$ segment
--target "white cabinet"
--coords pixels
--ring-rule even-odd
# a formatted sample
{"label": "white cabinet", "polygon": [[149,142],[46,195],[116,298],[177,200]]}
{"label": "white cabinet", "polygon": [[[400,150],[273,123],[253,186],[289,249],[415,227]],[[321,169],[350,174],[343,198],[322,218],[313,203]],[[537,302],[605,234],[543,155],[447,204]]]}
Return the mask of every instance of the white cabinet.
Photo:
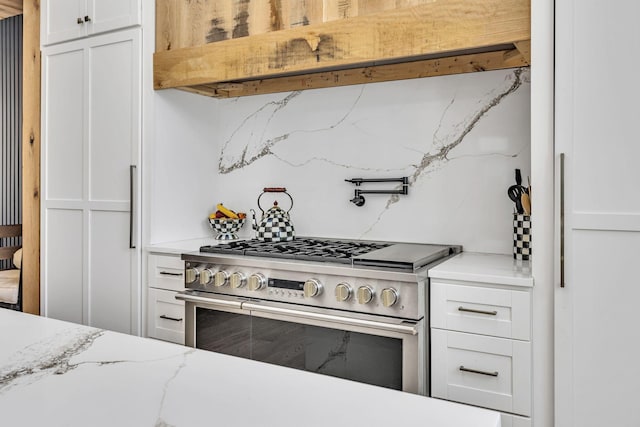
{"label": "white cabinet", "polygon": [[121,332],[138,334],[140,330],[140,251],[136,244],[139,240],[139,192],[140,122],[140,29],[134,29],[94,37],[45,48],[42,55],[42,118],[41,289],[42,313],[47,316]]}
{"label": "white cabinet", "polygon": [[432,328],[431,333],[432,375],[432,396],[445,399],[527,416],[531,415],[531,342],[506,339],[474,334],[469,334]]}
{"label": "white cabinet", "polygon": [[[563,231],[559,211],[556,236],[564,238],[564,263],[556,252],[555,311],[555,402],[557,427],[593,427],[597,426],[636,427],[640,424],[639,400],[640,396],[640,335],[638,331],[638,305],[640,290],[637,268],[640,251],[640,168],[636,165],[640,155],[637,130],[640,90],[637,74],[640,58],[632,53],[640,50],[637,19],[640,14],[640,2],[616,2],[605,8],[601,2],[570,0],[556,3],[556,74],[555,119],[556,179],[556,206],[564,206]],[[560,154],[565,156],[563,172],[560,167]],[[622,59],[622,66],[610,67]],[[565,185],[562,199],[561,184]]]}
{"label": "white cabinet", "polygon": [[141,24],[141,5],[140,0],[43,0],[41,6],[41,42],[43,46],[93,35]]}
{"label": "white cabinet", "polygon": [[185,340],[184,307],[184,302],[175,299],[176,292],[184,290],[184,264],[179,255],[159,254],[149,254],[147,266],[148,295],[147,324],[147,333],[149,337],[173,342],[184,345]]}
{"label": "white cabinet", "polygon": [[532,404],[531,294],[532,281],[528,262],[514,261],[511,256],[463,253],[437,266],[430,270],[431,384],[431,396],[501,411],[504,425],[519,426],[531,426]]}

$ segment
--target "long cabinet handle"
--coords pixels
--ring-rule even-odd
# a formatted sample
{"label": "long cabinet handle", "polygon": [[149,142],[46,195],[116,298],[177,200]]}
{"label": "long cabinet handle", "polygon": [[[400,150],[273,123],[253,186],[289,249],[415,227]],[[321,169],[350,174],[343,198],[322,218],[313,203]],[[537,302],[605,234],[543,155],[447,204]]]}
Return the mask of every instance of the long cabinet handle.
{"label": "long cabinet handle", "polygon": [[184,274],[182,273],[177,273],[164,271],[160,271],[159,273],[160,275],[175,276],[181,276]]}
{"label": "long cabinet handle", "polygon": [[134,231],[133,233],[134,221],[134,208],[135,204],[134,195],[134,178],[136,169],[136,165],[130,165],[130,214],[129,223],[130,227],[129,232],[129,248],[133,249],[137,247],[136,246],[133,241],[133,237]]}
{"label": "long cabinet handle", "polygon": [[463,307],[464,306],[459,306],[457,311],[465,312],[469,312],[473,313],[491,315],[495,316],[499,312],[495,311],[489,311],[472,309]]}
{"label": "long cabinet handle", "polygon": [[565,189],[565,170],[564,172],[565,164],[565,153],[560,153],[560,226],[560,287],[565,288],[565,259],[564,255],[565,249],[565,213],[564,209]]}
{"label": "long cabinet handle", "polygon": [[181,322],[184,320],[181,318],[176,318],[164,315],[160,315],[159,317],[163,319],[179,322]]}
{"label": "long cabinet handle", "polygon": [[500,374],[496,371],[492,372],[477,370],[469,368],[467,368],[462,365],[459,368],[460,371],[478,374],[495,377],[496,377]]}

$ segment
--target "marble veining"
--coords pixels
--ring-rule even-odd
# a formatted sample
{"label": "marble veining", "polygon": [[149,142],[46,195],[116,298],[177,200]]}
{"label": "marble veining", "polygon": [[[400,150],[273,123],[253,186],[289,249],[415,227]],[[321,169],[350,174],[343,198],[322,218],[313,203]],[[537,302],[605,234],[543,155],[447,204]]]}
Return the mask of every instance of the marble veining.
{"label": "marble veining", "polygon": [[[523,177],[530,175],[530,69],[524,68],[428,78],[217,100],[202,99],[179,93],[164,93],[157,114],[157,147],[172,159],[163,161],[154,178],[176,191],[156,194],[153,200],[154,223],[151,230],[151,241],[180,240],[211,235],[206,218],[216,203],[222,202],[238,211],[258,210],[256,199],[264,187],[286,187],[296,203],[290,214],[298,236],[405,241],[410,242],[460,244],[468,251],[508,254],[512,252],[512,204],[505,191],[513,182],[514,168],[521,168]],[[399,196],[377,195],[365,196],[366,204],[359,208],[349,202],[354,193],[354,186],[343,181],[350,178],[388,178],[402,176],[410,177],[409,195]],[[172,171],[170,166],[177,160],[188,162],[188,170]],[[237,233],[243,239],[254,234],[248,224]],[[268,208],[275,198],[264,197],[263,207]],[[278,200],[284,209],[288,209],[288,200]],[[189,115],[179,113],[188,107]],[[368,189],[382,189],[367,184]],[[391,183],[381,187],[392,189]]]}
{"label": "marble veining", "polygon": [[349,343],[351,338],[351,331],[343,331],[341,340],[338,347],[334,351],[333,349],[329,351],[327,357],[318,367],[315,371],[321,373],[325,370],[328,365],[335,360],[340,359],[344,362],[346,362],[348,350]]}
{"label": "marble veining", "polygon": [[[250,165],[257,160],[265,156],[274,154],[272,149],[277,143],[289,139],[292,135],[300,133],[310,133],[326,131],[336,128],[344,122],[356,106],[366,86],[362,86],[360,93],[355,99],[349,109],[338,119],[319,128],[311,129],[296,129],[265,139],[265,135],[274,117],[283,110],[293,100],[303,93],[299,91],[293,92],[278,101],[271,101],[256,110],[245,118],[222,145],[218,169],[220,174],[227,174]],[[238,145],[235,141],[239,139],[243,141]]]}
{"label": "marble veining", "polygon": [[[455,102],[455,96],[444,110],[436,130],[433,135],[432,140],[427,146],[431,145],[436,151],[425,153],[417,164],[413,168],[415,169],[409,178],[409,187],[413,186],[423,175],[437,168],[439,163],[451,161],[449,155],[451,151],[463,142],[465,138],[488,112],[497,106],[505,98],[519,89],[525,80],[528,81],[528,68],[519,68],[514,71],[510,78],[505,79],[506,87],[497,90],[497,94],[490,93],[487,99],[481,101],[479,108],[469,114],[461,121],[445,126],[450,108]],[[378,214],[376,219],[359,237],[364,238],[377,224],[390,207],[400,200],[400,195],[394,194],[389,197],[382,211]],[[516,157],[518,153],[510,155]]]}
{"label": "marble veining", "polygon": [[4,366],[0,371],[0,395],[18,384],[30,384],[48,375],[63,375],[76,368],[83,363],[70,363],[70,359],[89,348],[104,332],[100,330],[91,330],[87,331],[74,329],[70,329],[54,336],[44,341],[35,343],[16,353],[13,357],[12,362]]}
{"label": "marble veining", "polygon": [[[8,310],[0,309],[0,324],[12,326],[0,328],[0,424],[9,426],[112,427],[186,427],[220,425],[297,427],[303,424],[310,427],[336,425],[336,409],[349,402],[339,416],[343,425],[437,425],[443,427],[496,427],[501,417],[496,412],[316,374],[185,347],[159,341],[99,330]],[[350,409],[377,406],[390,405],[395,411],[355,411]],[[309,416],[308,402],[322,409]]]}

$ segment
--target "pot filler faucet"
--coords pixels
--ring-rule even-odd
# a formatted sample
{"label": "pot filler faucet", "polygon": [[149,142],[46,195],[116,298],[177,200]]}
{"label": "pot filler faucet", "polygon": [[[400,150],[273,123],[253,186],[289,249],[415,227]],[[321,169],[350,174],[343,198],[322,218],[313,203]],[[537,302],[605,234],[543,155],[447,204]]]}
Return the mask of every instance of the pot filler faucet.
{"label": "pot filler faucet", "polygon": [[360,207],[364,205],[365,199],[361,194],[399,194],[408,195],[408,177],[402,177],[400,178],[391,178],[369,179],[357,178],[345,179],[346,182],[350,182],[354,184],[358,187],[363,183],[368,182],[398,182],[402,183],[402,188],[398,190],[362,190],[356,187],[354,198],[350,199],[351,202]]}

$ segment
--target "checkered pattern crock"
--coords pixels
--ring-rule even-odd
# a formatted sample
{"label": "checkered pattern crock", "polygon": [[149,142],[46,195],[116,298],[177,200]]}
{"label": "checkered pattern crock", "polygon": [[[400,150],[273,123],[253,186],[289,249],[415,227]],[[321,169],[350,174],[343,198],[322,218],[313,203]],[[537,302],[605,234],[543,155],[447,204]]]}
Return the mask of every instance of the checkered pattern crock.
{"label": "checkered pattern crock", "polygon": [[531,254],[531,244],[532,240],[531,229],[531,217],[528,215],[519,214],[515,213],[513,221],[514,235],[514,248],[513,246],[514,259],[519,260],[530,260]]}
{"label": "checkered pattern crock", "polygon": [[216,240],[234,240],[238,238],[238,237],[235,233],[242,227],[245,221],[244,219],[220,219],[218,218],[214,219],[210,218],[209,222],[211,226],[217,233]]}
{"label": "checkered pattern crock", "polygon": [[264,222],[260,224],[256,233],[257,239],[261,241],[280,242],[292,241],[295,237],[295,231],[290,221],[288,221],[284,218],[278,217],[280,218],[267,218]]}

